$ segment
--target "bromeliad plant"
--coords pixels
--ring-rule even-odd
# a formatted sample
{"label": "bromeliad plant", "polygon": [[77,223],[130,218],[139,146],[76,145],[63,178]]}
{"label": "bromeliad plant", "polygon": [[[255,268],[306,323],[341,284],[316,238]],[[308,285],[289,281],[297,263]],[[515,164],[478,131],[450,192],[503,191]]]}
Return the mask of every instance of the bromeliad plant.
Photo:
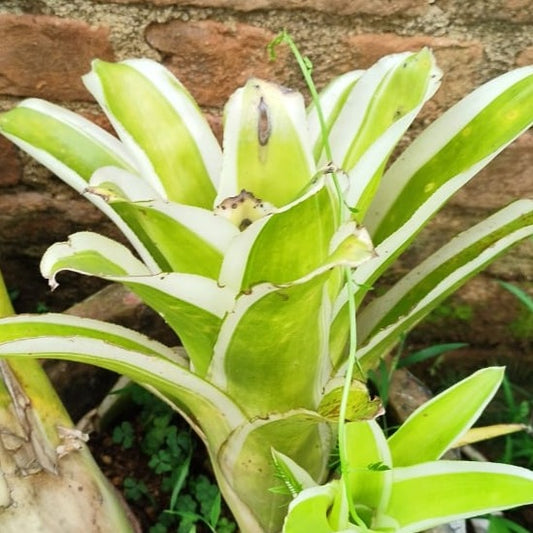
{"label": "bromeliad plant", "polygon": [[[137,253],[106,237],[85,231],[70,236],[68,242],[55,244],[45,253],[40,267],[54,288],[58,272],[70,270],[124,284],[163,316],[182,341],[187,357],[136,333],[113,325],[54,314],[11,318],[0,321],[0,355],[12,357],[37,356],[84,361],[120,372],[153,391],[179,410],[205,442],[222,492],[243,532],[280,531],[290,496],[273,492],[281,462],[272,460],[272,451],[293,462],[319,484],[328,478],[328,457],[335,444],[335,425],[342,410],[341,421],[373,419],[381,410],[378,400],[370,400],[363,383],[351,378],[356,345],[355,314],[371,286],[409,244],[441,205],[533,122],[533,68],[522,68],[489,82],[451,109],[431,126],[385,171],[391,152],[421,108],[439,86],[440,73],[429,50],[388,56],[366,71],[353,71],[334,80],[306,111],[301,94],[254,78],[233,94],[225,110],[224,153],[187,90],[162,66],[145,58],[112,64],[97,60],[83,80],[112,122],[120,141],[83,118],[47,102],[30,99],[0,117],[0,131],[94,203],[116,223]],[[524,200],[513,203],[444,246],[383,295],[363,307],[357,318],[357,375],[360,379],[401,337],[443,299],[505,249],[533,232],[533,202]],[[342,429],[340,451],[346,464],[346,432]],[[522,505],[520,497],[508,505]]]}

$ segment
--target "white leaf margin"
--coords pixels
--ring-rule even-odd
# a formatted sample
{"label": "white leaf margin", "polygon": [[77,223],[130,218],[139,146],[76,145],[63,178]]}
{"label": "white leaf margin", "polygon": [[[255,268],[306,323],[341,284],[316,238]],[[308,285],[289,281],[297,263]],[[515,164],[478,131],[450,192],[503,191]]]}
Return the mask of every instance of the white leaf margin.
{"label": "white leaf margin", "polygon": [[[129,66],[145,77],[171,106],[179,117],[187,124],[188,131],[197,147],[207,173],[216,190],[222,163],[222,152],[219,144],[196,104],[182,84],[162,65],[148,58],[126,60],[121,63]],[[93,70],[82,77],[83,83],[104,110],[126,148],[135,159],[141,175],[146,178],[151,185],[163,199],[167,196],[162,184],[146,154],[110,110],[98,75]]]}
{"label": "white leaf margin", "polygon": [[[515,505],[522,505],[533,502],[533,472],[525,468],[505,464],[486,462],[440,460],[407,467],[393,468],[392,496],[394,494],[395,486],[402,482],[430,476],[449,475],[462,475],[470,473],[498,474],[504,476],[513,476],[531,482],[532,488],[530,502],[524,501]],[[411,523],[399,528],[397,533],[416,533],[441,524],[481,514],[509,509],[509,505],[502,505],[498,506],[484,507],[451,515],[443,515]],[[390,514],[389,508],[386,513]]]}
{"label": "white leaf margin", "polygon": [[[221,287],[216,281],[199,275],[173,272],[165,273],[151,274],[143,263],[136,259],[128,249],[119,243],[101,235],[89,232],[80,232],[70,236],[68,241],[52,245],[45,253],[41,261],[41,271],[44,277],[48,279],[52,287],[58,286],[55,278],[59,272],[66,270],[99,277],[128,285],[141,285],[158,291],[204,310],[220,318],[232,310],[235,303],[236,292],[227,287]],[[56,261],[62,261],[85,251],[94,252],[101,255],[105,259],[112,262],[127,272],[127,275],[111,275],[78,268],[72,268],[67,265],[55,268]]]}
{"label": "white leaf margin", "polygon": [[475,259],[467,263],[460,268],[456,270],[430,291],[413,308],[409,313],[403,316],[396,322],[381,330],[371,337],[365,345],[358,349],[357,356],[360,360],[364,358],[383,341],[385,341],[397,335],[397,331],[403,331],[403,325],[418,315],[422,318],[423,310],[434,302],[452,286],[468,276],[471,272],[487,263],[493,257],[513,244],[531,235],[533,227],[525,227],[510,234],[493,245],[489,247]]}
{"label": "white leaf margin", "polygon": [[[142,334],[128,328],[118,325],[94,319],[63,314],[57,313],[47,313],[42,315],[30,314],[20,314],[0,319],[1,328],[5,325],[32,324],[38,324],[49,325],[50,328],[57,327],[70,327],[78,329],[81,336],[86,331],[94,330],[101,334],[107,334],[125,339],[133,342],[147,351],[147,353],[153,353],[161,356],[183,366],[183,357],[179,355],[173,350],[165,345]],[[6,341],[0,338],[0,346]],[[111,341],[107,344],[113,344]]]}
{"label": "white leaf margin", "polygon": [[236,90],[231,96],[226,104],[224,112],[224,159],[220,184],[215,201],[215,205],[220,204],[223,200],[241,192],[236,180],[238,176],[237,167],[238,143],[243,114],[243,104],[245,92],[248,84],[258,84],[261,89],[270,99],[275,100],[279,107],[283,109],[297,136],[299,144],[306,159],[310,179],[315,173],[316,168],[312,153],[307,123],[306,112],[303,97],[299,92],[285,89],[274,83],[253,78],[248,81],[246,85]]}
{"label": "white leaf margin", "polygon": [[[468,124],[494,100],[512,86],[533,74],[533,66],[518,68],[486,83],[468,95],[438,118],[415,139],[385,174],[372,203],[380,209],[370,209],[364,223],[372,234],[375,230],[411,177],[425,164],[439,152]],[[463,180],[459,180],[459,186],[464,183],[503,150],[512,140],[502,145],[488,156],[458,176],[464,176]],[[450,196],[448,195],[442,200],[441,204]],[[455,186],[452,192],[460,188]],[[457,177],[449,181],[455,182]]]}

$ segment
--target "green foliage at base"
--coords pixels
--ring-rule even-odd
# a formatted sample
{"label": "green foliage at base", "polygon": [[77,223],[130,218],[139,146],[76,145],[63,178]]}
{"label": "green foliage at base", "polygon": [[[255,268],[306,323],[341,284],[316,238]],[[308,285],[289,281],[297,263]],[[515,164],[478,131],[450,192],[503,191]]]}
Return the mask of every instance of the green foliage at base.
{"label": "green foliage at base", "polygon": [[200,523],[218,533],[233,533],[236,529],[236,523],[226,516],[221,516],[221,495],[214,480],[201,471],[201,464],[192,464],[193,458],[199,463],[204,462],[203,445],[169,406],[137,385],[131,385],[119,392],[128,395],[137,411],[134,420],[123,420],[114,427],[112,433],[113,442],[126,450],[138,446],[145,456],[149,467],[159,478],[160,482],[159,492],[165,497],[156,499],[143,480],[132,477],[126,477],[123,482],[123,488],[126,499],[139,504],[143,502],[160,510],[158,521],[150,527],[149,533],[192,533]]}

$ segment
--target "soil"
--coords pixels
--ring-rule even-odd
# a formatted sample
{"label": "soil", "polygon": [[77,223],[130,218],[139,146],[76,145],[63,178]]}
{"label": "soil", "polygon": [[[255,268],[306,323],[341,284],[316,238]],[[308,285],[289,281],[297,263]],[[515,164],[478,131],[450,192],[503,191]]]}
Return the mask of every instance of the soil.
{"label": "soil", "polygon": [[[123,492],[125,478],[132,477],[143,481],[154,498],[164,506],[164,499],[160,493],[160,481],[148,465],[148,458],[141,451],[139,447],[133,447],[125,451],[120,445],[114,443],[111,434],[96,433],[91,435],[90,446],[93,455],[105,476],[109,479],[119,493]],[[152,525],[156,523],[159,515],[158,509],[152,505],[148,505],[143,501],[136,502],[129,500],[127,504],[138,521],[142,531],[147,532]]]}
{"label": "soil", "polygon": [[[165,512],[171,508],[171,491],[165,488],[165,476],[169,480],[168,473],[158,474],[150,464],[151,457],[146,451],[147,430],[143,420],[143,412],[141,407],[135,405],[110,422],[104,430],[91,432],[89,446],[94,457],[104,474],[123,497],[137,521],[141,532],[148,533],[183,532],[179,527],[180,519]],[[176,426],[178,433],[186,434],[191,441],[193,452],[189,472],[180,496],[184,494],[189,499],[188,480],[194,480],[201,476],[207,478],[211,484],[216,485],[203,443],[190,431],[185,421],[178,415],[174,413],[168,426]],[[115,428],[125,422],[130,424],[133,431],[130,445],[126,447],[117,441],[113,434]],[[147,492],[138,498],[133,496],[125,488],[125,481],[132,478],[144,486]],[[200,521],[195,524],[195,533],[209,533],[210,529]],[[233,521],[227,506],[222,501],[221,516]],[[154,397],[154,413],[160,409],[166,410],[167,406]],[[184,530],[189,533],[189,527]]]}
{"label": "soil", "polygon": [[[161,491],[161,476],[154,473],[153,469],[149,465],[149,457],[143,454],[139,446],[134,446],[129,449],[124,449],[121,445],[115,444],[110,433],[96,433],[91,436],[90,444],[91,452],[104,474],[123,497],[139,524],[141,532],[146,533],[159,521],[161,513],[170,507],[170,493]],[[124,480],[128,478],[134,478],[144,483],[154,503],[148,502],[146,498],[141,498],[136,501],[124,496]],[[199,452],[193,463],[193,471],[202,472],[206,475],[212,476],[205,464],[206,458]],[[197,533],[209,533],[209,529],[200,523],[196,527]],[[140,440],[143,430],[142,426],[135,424],[137,434],[136,439]],[[167,531],[177,531],[176,527]]]}

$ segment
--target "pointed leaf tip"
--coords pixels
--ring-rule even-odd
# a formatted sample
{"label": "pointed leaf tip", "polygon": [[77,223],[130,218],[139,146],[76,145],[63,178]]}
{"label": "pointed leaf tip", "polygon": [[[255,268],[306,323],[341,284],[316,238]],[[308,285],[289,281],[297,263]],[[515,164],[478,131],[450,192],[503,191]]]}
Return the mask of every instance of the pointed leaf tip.
{"label": "pointed leaf tip", "polygon": [[83,77],[84,83],[105,111],[121,139],[135,158],[140,172],[163,197],[184,204],[207,208],[212,208],[221,165],[221,149],[205,118],[190,95],[180,82],[163,65],[148,59],[136,59],[114,64],[99,60],[94,61],[92,71]]}
{"label": "pointed leaf tip", "polygon": [[295,199],[308,183],[315,171],[307,129],[304,101],[300,94],[275,84],[256,79],[251,79],[233,94],[226,106],[225,113],[224,146],[224,157],[221,182],[217,200],[217,204],[226,198],[237,194],[243,189],[278,207],[282,207]]}
{"label": "pointed leaf tip", "polygon": [[436,460],[460,438],[475,422],[494,395],[503,378],[504,372],[504,367],[490,367],[478,371],[441,393],[434,398],[417,409],[388,440],[393,460],[394,466],[409,466],[423,462]]}

